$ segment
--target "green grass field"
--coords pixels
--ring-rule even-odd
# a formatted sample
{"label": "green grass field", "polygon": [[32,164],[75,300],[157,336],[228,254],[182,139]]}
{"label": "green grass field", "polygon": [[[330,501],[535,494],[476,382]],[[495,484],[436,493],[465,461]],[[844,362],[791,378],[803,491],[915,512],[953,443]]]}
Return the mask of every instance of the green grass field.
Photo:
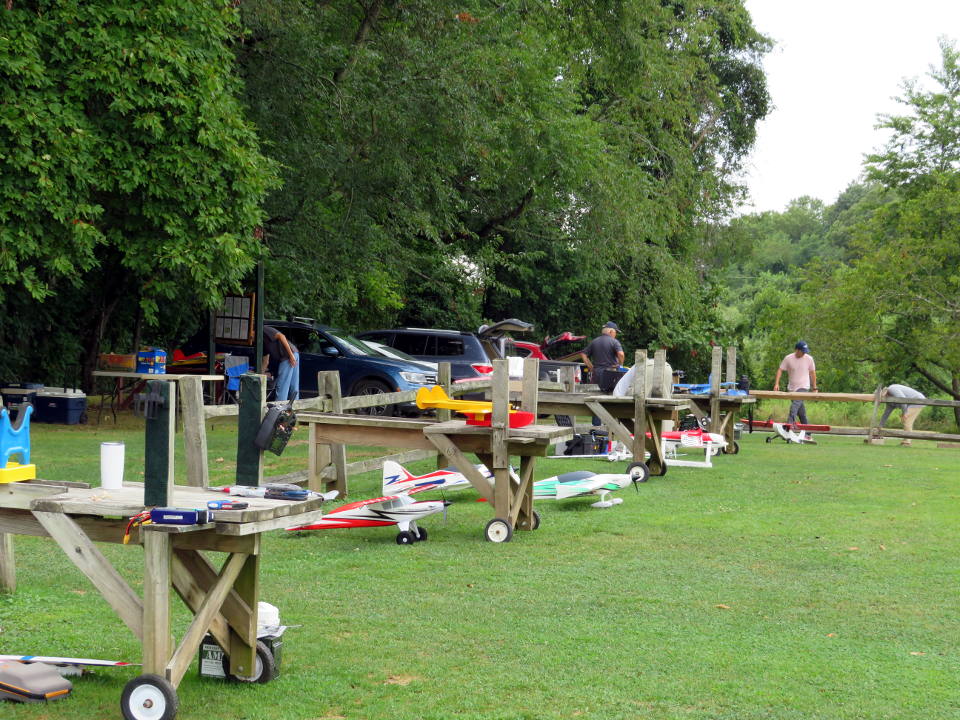
{"label": "green grass field", "polygon": [[[960,597],[958,593],[960,452],[917,441],[912,448],[867,446],[857,439],[821,436],[816,447],[769,443],[760,434],[742,437],[740,455],[718,457],[713,469],[674,468],[634,490],[622,490],[623,504],[607,510],[590,509],[588,499],[538,504],[543,526],[499,546],[481,540],[491,510],[470,490],[453,493],[447,517],[428,518],[429,542],[399,548],[392,528],[266,535],[261,582],[261,598],[278,606],[287,630],[280,677],[265,685],[248,686],[199,678],[194,666],[178,689],[182,720],[484,719],[745,718],[863,718],[960,718]],[[16,537],[18,592],[0,598],[0,652],[139,660],[139,645],[92,587],[49,539]],[[133,421],[120,427],[33,427],[33,454],[42,477],[97,482],[99,441],[127,440],[127,480],[140,479],[143,437]],[[117,718],[123,685],[138,673],[122,668],[75,679],[72,697],[48,706],[0,703],[0,718],[16,720]],[[236,434],[228,421],[209,434],[214,483],[230,481]],[[138,547],[100,546],[136,588],[143,554]],[[537,478],[578,468],[606,472],[626,467],[604,461],[542,460]],[[301,441],[270,462],[269,474],[304,468],[305,448]],[[376,495],[380,479],[376,473],[350,480],[353,499]],[[185,630],[188,614],[176,599],[177,630]]]}

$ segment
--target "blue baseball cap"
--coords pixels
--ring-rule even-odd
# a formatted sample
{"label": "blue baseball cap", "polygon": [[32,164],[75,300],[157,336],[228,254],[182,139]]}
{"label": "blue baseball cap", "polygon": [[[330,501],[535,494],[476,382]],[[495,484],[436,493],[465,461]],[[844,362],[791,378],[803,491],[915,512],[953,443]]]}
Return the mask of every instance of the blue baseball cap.
{"label": "blue baseball cap", "polygon": [[795,349],[801,350],[805,353],[809,353],[809,345],[804,341],[800,340],[795,344]]}
{"label": "blue baseball cap", "polygon": [[604,328],[608,328],[613,329],[616,331],[619,331],[619,327],[616,323],[612,321],[608,321],[604,326]]}

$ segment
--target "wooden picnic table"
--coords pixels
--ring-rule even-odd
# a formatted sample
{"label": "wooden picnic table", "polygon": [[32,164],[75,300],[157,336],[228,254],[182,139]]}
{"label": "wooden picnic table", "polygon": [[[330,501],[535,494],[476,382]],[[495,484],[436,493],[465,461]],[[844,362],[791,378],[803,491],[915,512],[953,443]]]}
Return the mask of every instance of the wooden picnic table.
{"label": "wooden picnic table", "polygon": [[[297,421],[309,427],[309,450],[308,481],[311,488],[320,489],[319,458],[321,446],[353,444],[389,447],[436,450],[449,459],[493,509],[495,517],[488,523],[485,533],[488,539],[497,542],[509,540],[515,528],[533,530],[539,526],[539,517],[533,510],[532,484],[536,458],[545,456],[551,444],[571,436],[571,428],[548,425],[530,425],[519,428],[498,428],[469,425],[463,420],[435,421],[313,412],[300,412]],[[481,474],[465,454],[472,453],[494,473],[493,482]],[[519,482],[510,475],[509,456],[520,456]]]}
{"label": "wooden picnic table", "polygon": [[[262,532],[317,521],[321,516],[321,498],[300,501],[242,498],[250,504],[248,510],[214,511],[212,522],[200,525],[143,525],[132,534],[130,547],[142,545],[144,553],[142,597],[128,584],[96,546],[96,542],[122,543],[127,519],[144,510],[144,485],[130,482],[116,491],[36,481],[0,485],[0,568],[5,568],[7,590],[14,584],[12,535],[50,536],[77,567],[86,575],[126,626],[143,642],[143,674],[128,683],[120,705],[126,719],[172,717],[158,712],[158,707],[177,708],[176,690],[206,634],[210,633],[229,657],[229,673],[238,679],[252,680],[258,671],[257,620]],[[170,507],[206,509],[208,500],[224,500],[225,494],[197,487],[173,486]],[[177,645],[172,641],[170,601],[172,587],[195,616]],[[228,553],[218,569],[204,553],[208,551]]]}
{"label": "wooden picnic table", "polygon": [[739,444],[736,440],[735,431],[735,426],[745,406],[749,407],[756,403],[757,399],[750,395],[730,395],[721,393],[717,395],[691,394],[678,394],[673,397],[688,400],[690,410],[700,421],[709,418],[708,431],[715,433],[722,434],[727,444],[722,450],[727,454],[735,454],[739,452]]}
{"label": "wooden picnic table", "polygon": [[631,449],[635,462],[644,462],[645,455],[649,452],[649,459],[645,462],[651,475],[665,475],[667,466],[660,436],[659,421],[673,419],[678,411],[690,407],[687,399],[634,396],[620,396],[574,392],[550,392],[540,395],[538,411],[543,414],[576,416],[591,415],[598,417],[609,430],[612,436]]}

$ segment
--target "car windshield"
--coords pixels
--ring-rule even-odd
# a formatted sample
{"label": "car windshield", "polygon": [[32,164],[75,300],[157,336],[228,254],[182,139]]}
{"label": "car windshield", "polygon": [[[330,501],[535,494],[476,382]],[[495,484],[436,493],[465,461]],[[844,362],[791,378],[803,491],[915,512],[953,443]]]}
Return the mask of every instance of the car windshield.
{"label": "car windshield", "polygon": [[327,331],[328,335],[335,339],[345,350],[348,354],[360,356],[368,356],[383,357],[383,355],[363,341],[351,335],[343,334],[337,331]]}
{"label": "car windshield", "polygon": [[395,359],[400,359],[409,361],[418,362],[416,358],[409,354],[395,348],[390,347],[380,343],[368,340],[364,341],[365,345],[371,348],[378,353],[388,358]]}

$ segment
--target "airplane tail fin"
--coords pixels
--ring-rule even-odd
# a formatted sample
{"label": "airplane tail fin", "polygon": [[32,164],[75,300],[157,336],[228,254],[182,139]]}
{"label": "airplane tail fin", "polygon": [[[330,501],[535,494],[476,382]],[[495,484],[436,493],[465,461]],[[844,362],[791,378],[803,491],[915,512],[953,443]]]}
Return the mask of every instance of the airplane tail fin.
{"label": "airplane tail fin", "polygon": [[399,492],[403,492],[408,489],[414,484],[410,481],[415,477],[398,463],[393,461],[385,461],[383,467],[382,486],[383,494],[387,494]]}

